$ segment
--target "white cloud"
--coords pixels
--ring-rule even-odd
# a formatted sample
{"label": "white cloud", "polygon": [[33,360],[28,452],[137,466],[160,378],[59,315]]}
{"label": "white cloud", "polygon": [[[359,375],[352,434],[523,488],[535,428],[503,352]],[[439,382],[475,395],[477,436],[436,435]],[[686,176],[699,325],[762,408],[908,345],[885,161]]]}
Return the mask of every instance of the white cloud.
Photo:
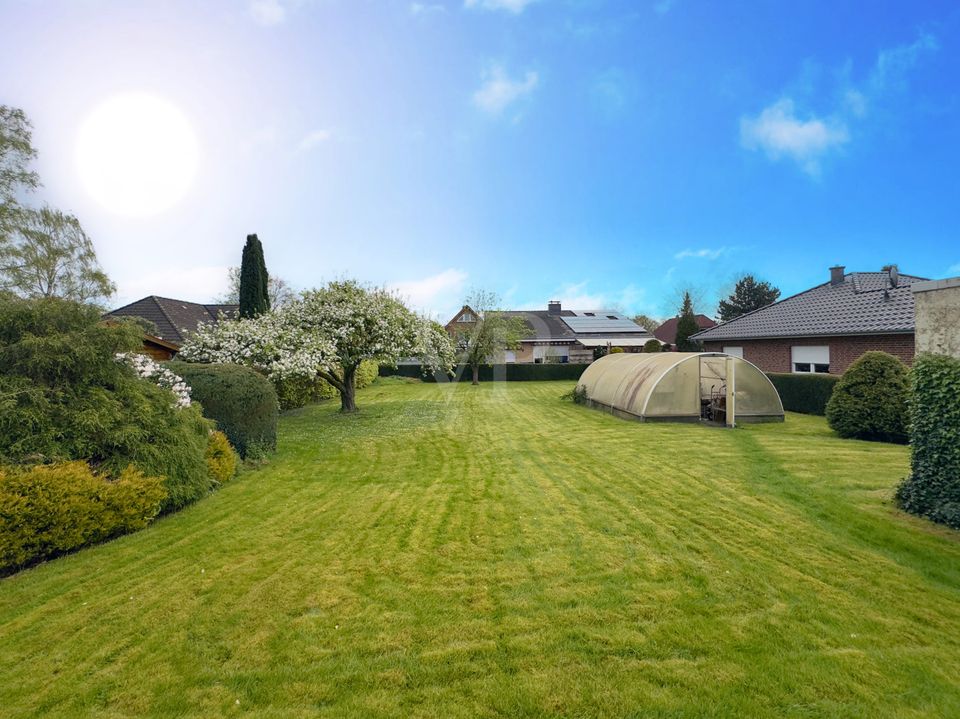
{"label": "white cloud", "polygon": [[309,133],[302,138],[297,148],[299,152],[306,152],[311,150],[321,144],[330,140],[333,134],[328,130],[322,129],[318,129]]}
{"label": "white cloud", "polygon": [[249,0],[247,7],[248,13],[254,21],[263,26],[276,26],[286,21],[287,9],[281,0]]}
{"label": "white cloud", "polygon": [[935,51],[940,47],[934,35],[923,33],[911,44],[898,46],[878,53],[877,59],[869,79],[871,90],[876,93],[881,92],[891,87],[903,84],[906,73],[916,65],[924,54]]}
{"label": "white cloud", "polygon": [[834,77],[840,77],[837,85],[831,88],[833,111],[822,117],[811,114],[805,118],[798,117],[793,98],[798,97],[809,102],[818,91],[818,79],[824,75],[814,62],[805,63],[800,82],[780,100],[765,108],[756,117],[742,116],[740,124],[740,139],[743,147],[753,150],[762,149],[772,161],[785,157],[795,161],[803,171],[814,177],[819,176],[821,159],[851,140],[850,127],[866,121],[872,107],[907,89],[907,74],[928,54],[940,48],[936,38],[929,34],[920,34],[914,42],[880,51],[875,61],[860,83],[850,80],[850,61]]}
{"label": "white cloud", "polygon": [[185,267],[177,266],[171,268],[136,274],[128,280],[118,282],[117,303],[118,307],[150,295],[155,295],[196,302],[211,302],[216,297],[225,293],[228,282],[228,266]]}
{"label": "white cloud", "polygon": [[494,65],[484,72],[482,86],[473,94],[473,102],[475,106],[492,115],[500,115],[507,107],[531,93],[538,86],[539,76],[535,71],[528,71],[522,80],[515,80],[509,77],[501,65]]}
{"label": "white cloud", "polygon": [[468,275],[459,269],[449,268],[437,274],[421,279],[389,283],[388,287],[401,295],[412,307],[432,316],[440,317],[445,323],[461,305]]}
{"label": "white cloud", "polygon": [[674,259],[679,260],[690,258],[714,260],[730,252],[733,249],[729,247],[722,247],[713,249],[706,248],[696,249],[685,249],[675,254]]}
{"label": "white cloud", "polygon": [[464,7],[472,9],[495,10],[499,10],[506,11],[513,14],[519,14],[528,6],[538,0],[464,0]]}
{"label": "white cloud", "polygon": [[949,267],[947,271],[949,275],[956,275],[960,274],[960,262]]}
{"label": "white cloud", "polygon": [[741,142],[745,148],[753,150],[762,149],[772,161],[785,156],[793,160],[807,173],[815,176],[819,174],[820,161],[825,154],[845,144],[850,139],[847,127],[841,120],[834,118],[824,120],[812,115],[805,119],[797,117],[792,99],[784,98],[767,107],[756,118],[742,117],[740,122]]}

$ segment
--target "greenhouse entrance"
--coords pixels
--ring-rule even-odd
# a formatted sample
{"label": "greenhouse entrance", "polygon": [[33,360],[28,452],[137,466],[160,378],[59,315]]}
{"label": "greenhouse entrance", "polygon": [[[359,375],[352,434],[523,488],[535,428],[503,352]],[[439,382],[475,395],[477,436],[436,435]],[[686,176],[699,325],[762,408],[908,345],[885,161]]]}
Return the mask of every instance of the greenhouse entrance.
{"label": "greenhouse entrance", "polygon": [[755,366],[741,358],[720,353],[666,353],[632,354],[621,353],[608,355],[591,364],[581,376],[577,386],[586,396],[587,404],[622,417],[644,421],[705,421],[734,427],[738,422],[783,421],[784,413],[778,393],[766,375]]}

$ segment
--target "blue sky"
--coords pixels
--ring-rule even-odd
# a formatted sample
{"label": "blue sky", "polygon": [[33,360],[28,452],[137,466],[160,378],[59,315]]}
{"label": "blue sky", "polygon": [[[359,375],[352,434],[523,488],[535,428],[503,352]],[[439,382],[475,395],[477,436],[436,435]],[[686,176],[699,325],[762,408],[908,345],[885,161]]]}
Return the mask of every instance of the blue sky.
{"label": "blue sky", "polygon": [[[960,9],[956,2],[741,2],[557,0],[262,0],[206,3],[0,0],[0,103],[22,106],[34,120],[44,200],[76,213],[95,241],[102,263],[119,285],[118,304],[151,293],[206,301],[223,290],[226,266],[237,264],[245,234],[256,231],[264,243],[269,270],[303,289],[343,275],[397,287],[416,305],[445,320],[472,286],[494,289],[510,307],[542,306],[553,297],[580,308],[605,306],[671,316],[679,288],[695,287],[708,315],[739,272],[753,272],[790,294],[826,280],[832,263],[867,271],[895,261],[903,272],[935,278],[960,274]],[[87,115],[108,97],[133,91],[150,93],[180,108],[194,130],[199,150],[197,174],[182,201],[147,218],[118,216],[88,196],[75,164],[77,133]]]}

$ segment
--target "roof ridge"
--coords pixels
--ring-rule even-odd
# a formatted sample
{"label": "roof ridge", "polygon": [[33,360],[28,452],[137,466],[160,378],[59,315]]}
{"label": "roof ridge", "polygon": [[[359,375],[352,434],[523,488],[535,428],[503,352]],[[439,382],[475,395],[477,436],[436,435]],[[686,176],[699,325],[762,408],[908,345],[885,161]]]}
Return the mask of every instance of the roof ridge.
{"label": "roof ridge", "polygon": [[[152,295],[148,297],[153,300],[160,312],[169,323],[176,333],[182,337],[183,337],[183,333],[167,312],[159,300],[162,299],[172,299],[170,298],[164,298]],[[175,302],[179,300],[171,300]]]}
{"label": "roof ridge", "polygon": [[825,282],[803,291],[748,312],[725,322],[719,322],[712,327],[703,330],[690,337],[693,338],[703,332],[711,331],[721,327],[726,327],[744,318],[749,317],[758,312],[763,311],[797,297],[814,291],[829,284],[829,282]]}

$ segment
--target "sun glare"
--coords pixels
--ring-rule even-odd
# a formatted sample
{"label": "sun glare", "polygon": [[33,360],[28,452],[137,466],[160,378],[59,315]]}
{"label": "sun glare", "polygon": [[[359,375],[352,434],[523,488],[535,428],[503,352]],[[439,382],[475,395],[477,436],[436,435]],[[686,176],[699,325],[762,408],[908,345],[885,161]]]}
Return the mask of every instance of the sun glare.
{"label": "sun glare", "polygon": [[106,209],[117,214],[132,216],[143,216],[156,214],[176,204],[191,186],[198,164],[198,144],[190,123],[179,109],[163,99],[144,93],[132,93],[112,97],[94,109],[80,127],[76,149],[76,159],[79,176],[88,193]]}

